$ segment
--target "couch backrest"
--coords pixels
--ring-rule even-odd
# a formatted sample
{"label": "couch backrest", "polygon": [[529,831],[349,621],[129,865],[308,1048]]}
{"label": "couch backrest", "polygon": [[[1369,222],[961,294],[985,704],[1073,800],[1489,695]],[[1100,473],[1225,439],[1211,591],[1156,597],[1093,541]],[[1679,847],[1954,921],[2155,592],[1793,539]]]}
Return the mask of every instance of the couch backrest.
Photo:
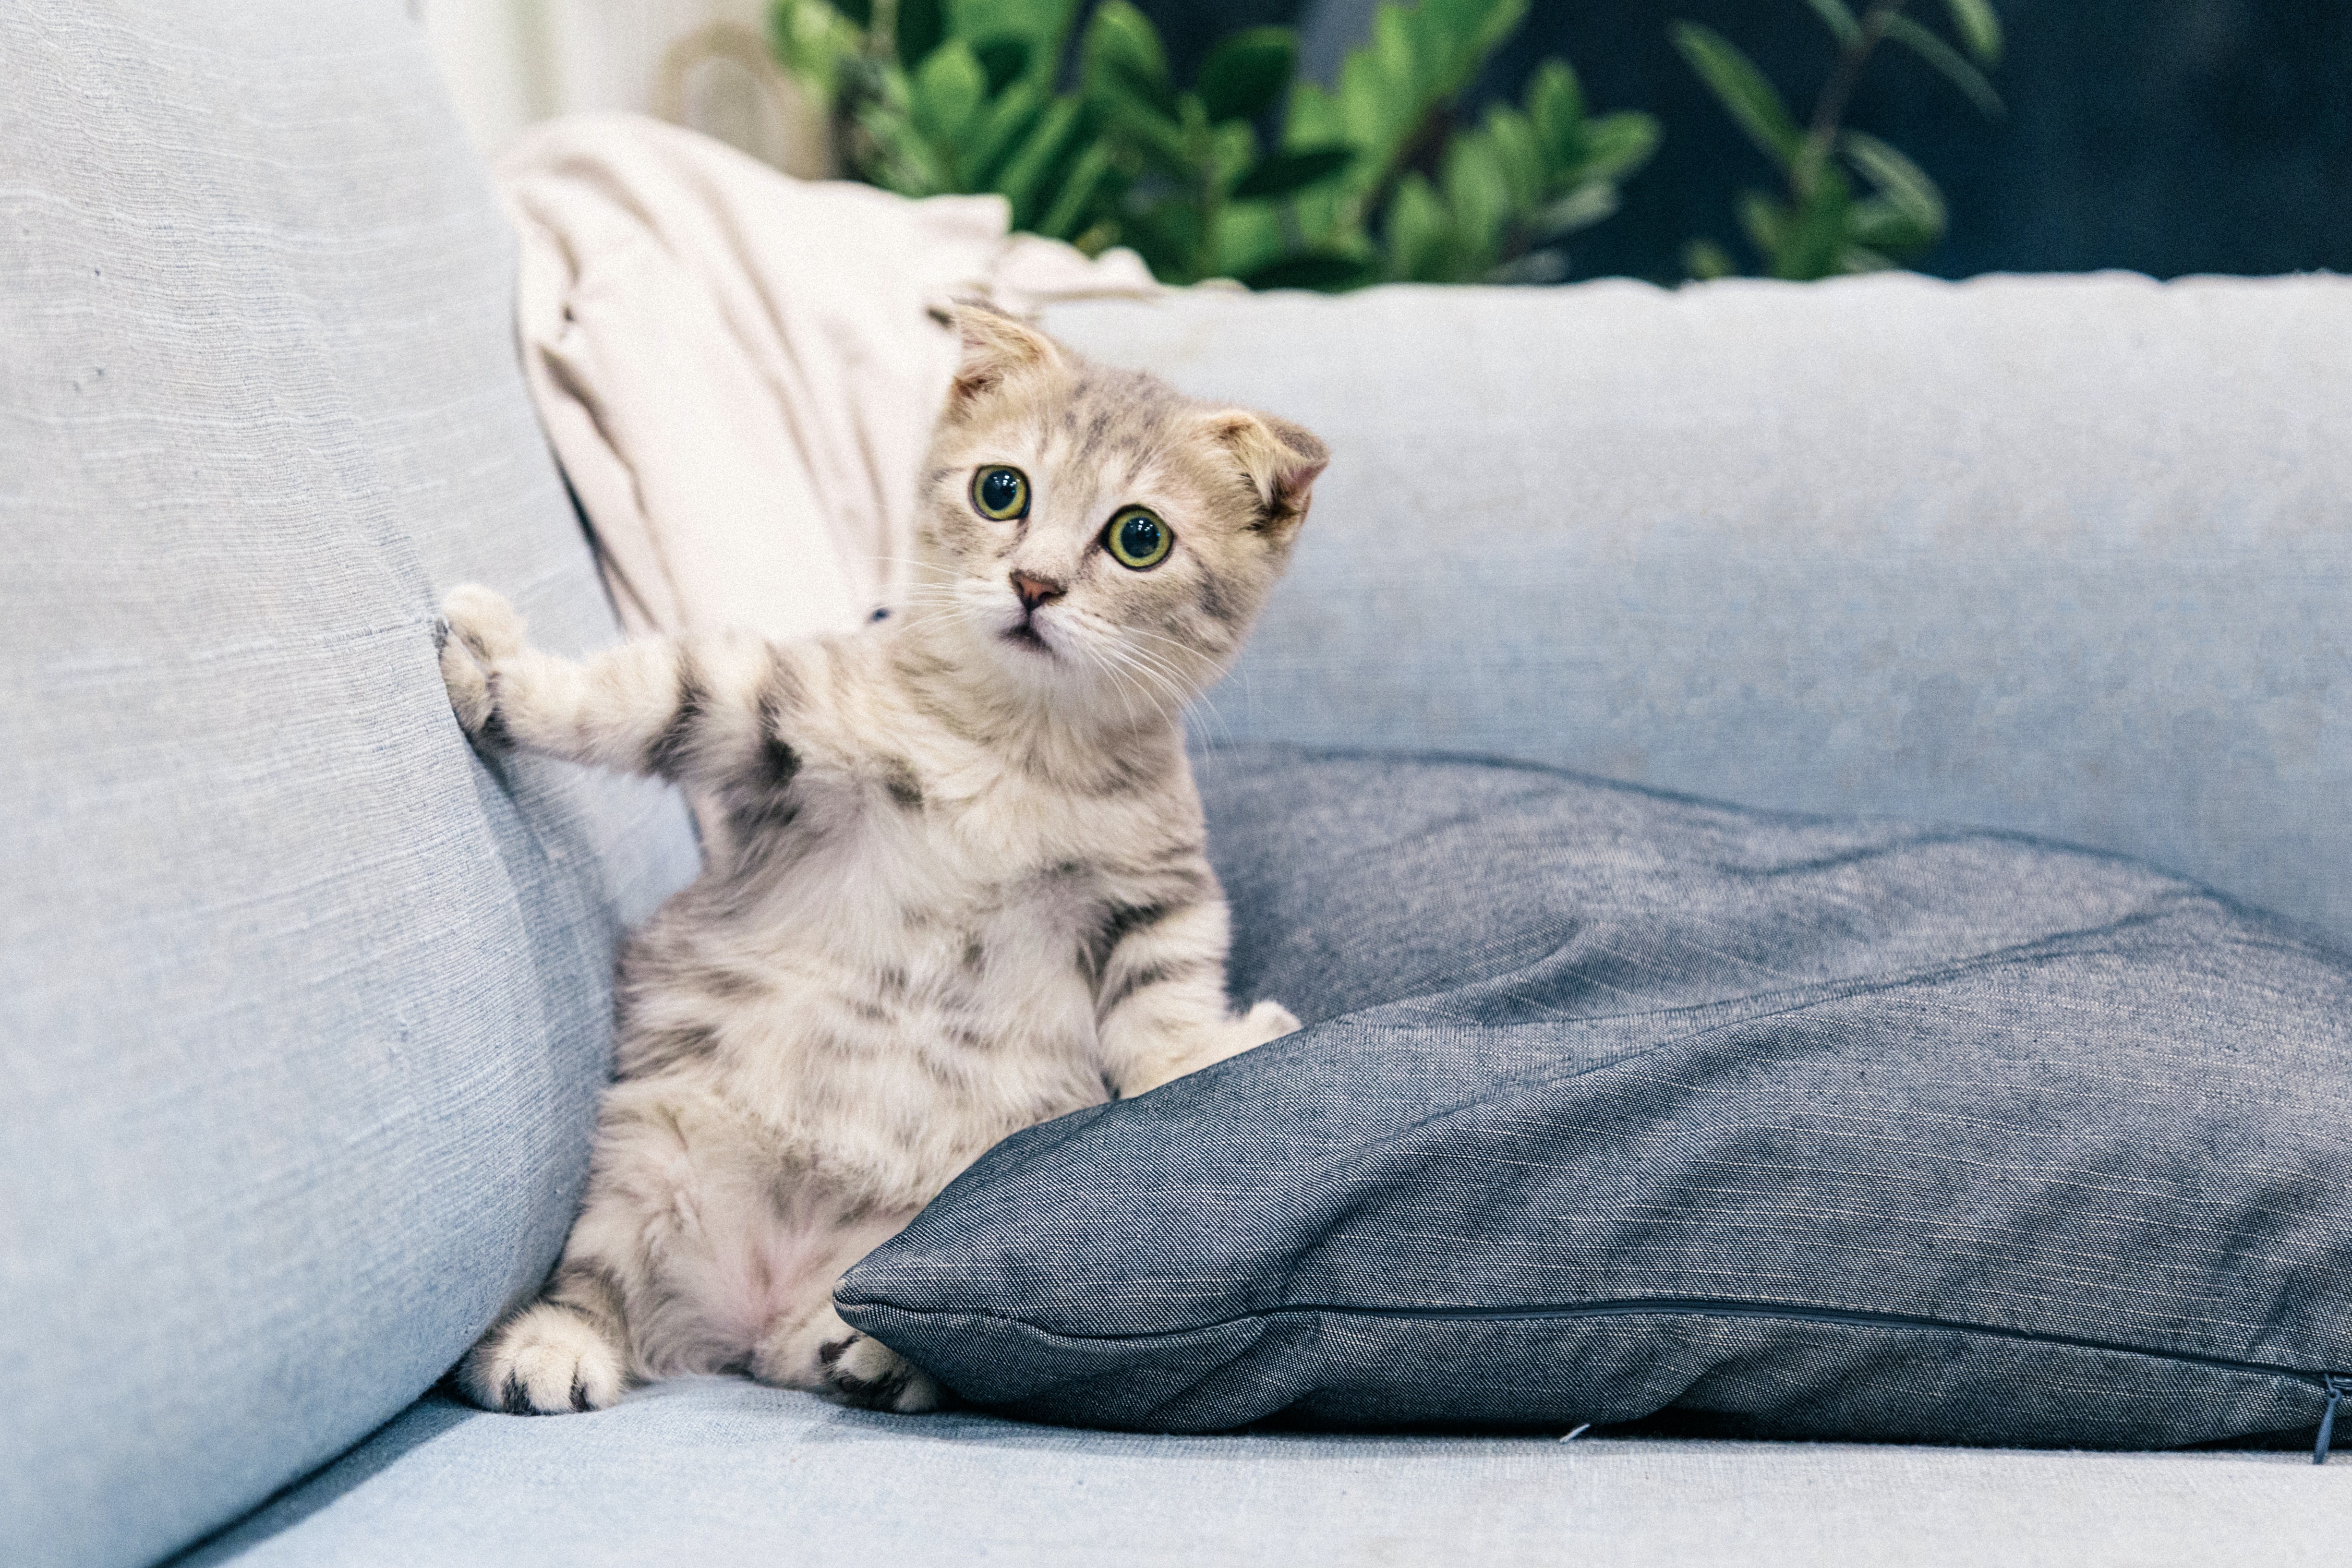
{"label": "couch backrest", "polygon": [[441,589],[471,577],[513,593],[548,641],[577,648],[613,637],[613,623],[528,403],[512,349],[512,242],[400,0],[24,0],[0,8],[0,1561],[16,1566],[144,1563],[217,1525],[346,1446],[418,1395],[551,1261],[575,1205],[609,1028],[608,975],[616,932],[693,870],[691,835],[669,794],[528,763],[490,772],[464,745],[437,678],[430,620]]}
{"label": "couch backrest", "polygon": [[1336,448],[1292,571],[1200,736],[1439,748],[1539,759],[1636,783],[1766,806],[1947,819],[2053,836],[2143,857],[2352,942],[2352,279],[2149,281],[2137,277],[1989,278],[1958,286],[1892,275],[1810,286],[1738,281],[1666,291],[1622,281],[1552,289],[1382,289],[1348,297],[1194,295],[1056,309],[1048,325],[1080,349],[1302,420]]}

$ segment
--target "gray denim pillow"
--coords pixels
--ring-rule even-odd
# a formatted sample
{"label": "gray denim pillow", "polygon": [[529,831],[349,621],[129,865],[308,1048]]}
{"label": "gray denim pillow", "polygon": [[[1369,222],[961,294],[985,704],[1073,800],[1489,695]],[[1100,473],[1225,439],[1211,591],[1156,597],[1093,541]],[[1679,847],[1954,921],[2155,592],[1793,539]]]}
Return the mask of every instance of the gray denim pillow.
{"label": "gray denim pillow", "polygon": [[1214,853],[1235,910],[1234,995],[1281,998],[1307,1022],[1300,1033],[1139,1098],[1076,1113],[1006,1140],[841,1283],[841,1311],[981,1405],[1034,1418],[1152,1431],[1226,1429],[1276,1415],[1342,1426],[1615,1425],[1656,1416],[1725,1436],[2165,1447],[2315,1426],[2352,1352],[2352,961],[2314,938],[2140,864],[2011,836],[1754,813],[1515,764],[1255,750],[1202,760]]}

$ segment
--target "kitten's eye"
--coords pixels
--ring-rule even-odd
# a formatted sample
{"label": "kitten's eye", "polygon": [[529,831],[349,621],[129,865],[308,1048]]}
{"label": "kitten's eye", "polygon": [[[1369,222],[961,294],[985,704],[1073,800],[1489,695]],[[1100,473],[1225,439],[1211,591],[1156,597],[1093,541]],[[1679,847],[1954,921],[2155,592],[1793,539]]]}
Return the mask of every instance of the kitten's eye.
{"label": "kitten's eye", "polygon": [[1172,532],[1150,510],[1138,507],[1122,510],[1108,524],[1104,538],[1105,547],[1120,564],[1137,572],[1151,569],[1166,558],[1172,545]]}
{"label": "kitten's eye", "polygon": [[1008,466],[993,465],[981,468],[975,475],[971,490],[972,505],[981,514],[992,520],[1003,521],[1018,518],[1024,514],[1029,505],[1029,486],[1025,476],[1018,469]]}

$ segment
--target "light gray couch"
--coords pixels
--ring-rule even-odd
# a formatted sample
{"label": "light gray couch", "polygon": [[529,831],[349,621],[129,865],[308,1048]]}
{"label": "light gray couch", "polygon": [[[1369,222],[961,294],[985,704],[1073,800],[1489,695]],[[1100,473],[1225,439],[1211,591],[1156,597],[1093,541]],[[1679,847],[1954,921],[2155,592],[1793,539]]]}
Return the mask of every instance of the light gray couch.
{"label": "light gray couch", "polygon": [[[558,647],[607,641],[614,625],[512,360],[509,239],[397,0],[23,0],[0,26],[0,1563],[2281,1563],[2339,1560],[2352,1538],[2352,1467],[2258,1452],[2132,1456],[1605,1439],[1085,1434],[968,1416],[888,1418],[729,1380],[662,1385],[599,1415],[532,1420],[476,1412],[429,1392],[471,1339],[549,1265],[582,1183],[617,933],[692,872],[686,817],[662,791],[472,754],[446,710],[428,628],[439,590],[469,577],[509,590]],[[1274,738],[1512,753],[1750,804],[1984,822],[2130,851],[2352,938],[2352,287],[2329,279],[2158,287],[2138,279],[1995,279],[1957,288],[1899,278],[1819,287],[1426,291],[1068,307],[1049,323],[1079,347],[1303,419],[1337,450],[1296,568],[1201,740]]]}

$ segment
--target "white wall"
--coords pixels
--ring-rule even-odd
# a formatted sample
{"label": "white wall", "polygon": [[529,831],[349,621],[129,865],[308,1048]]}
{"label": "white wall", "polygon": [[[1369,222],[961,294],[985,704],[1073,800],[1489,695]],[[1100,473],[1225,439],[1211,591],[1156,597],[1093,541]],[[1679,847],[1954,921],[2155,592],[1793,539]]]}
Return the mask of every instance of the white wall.
{"label": "white wall", "polygon": [[[768,0],[408,0],[425,33],[467,130],[487,158],[500,154],[529,124],[562,113],[600,109],[659,112],[717,135],[780,166],[805,174],[823,173],[822,132],[787,79],[768,62],[754,40],[764,37]],[[663,101],[663,66],[674,46],[700,32],[695,64],[674,84],[682,89]],[[740,47],[732,58],[710,52],[712,24],[730,24]]]}

